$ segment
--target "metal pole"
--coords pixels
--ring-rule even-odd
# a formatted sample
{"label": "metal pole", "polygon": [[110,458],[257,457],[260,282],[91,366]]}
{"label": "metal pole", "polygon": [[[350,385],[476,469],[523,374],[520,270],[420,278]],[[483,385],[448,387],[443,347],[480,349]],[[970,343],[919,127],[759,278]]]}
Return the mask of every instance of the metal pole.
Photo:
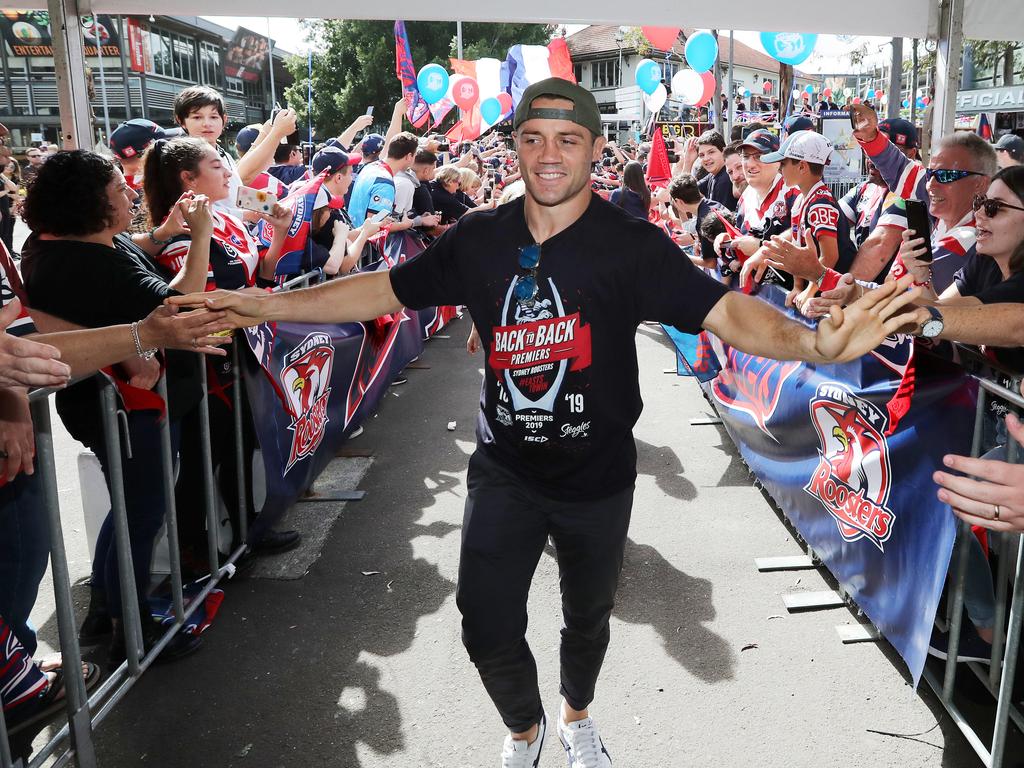
{"label": "metal pole", "polygon": [[932,144],[935,144],[944,135],[954,133],[956,96],[960,80],[960,69],[962,62],[964,0],[942,0],[939,33],[936,50],[936,79],[933,106]]}
{"label": "metal pole", "polygon": [[48,397],[39,397],[31,406],[33,423],[35,431],[37,480],[40,484],[49,528],[51,570],[58,624],[58,631],[64,669],[69,672],[64,678],[67,711],[71,742],[77,758],[79,768],[94,768],[97,764],[93,743],[87,692],[81,672],[82,660],[77,636],[69,570],[65,551],[56,476]]}
{"label": "metal pole", "polygon": [[80,17],[77,0],[48,0],[47,7],[49,13],[53,47],[55,75],[59,100],[59,108],[64,149],[93,148],[93,136],[85,70],[85,59]]}
{"label": "metal pole", "polygon": [[888,89],[888,97],[886,114],[888,118],[898,118],[900,108],[902,85],[903,57],[903,37],[892,37],[892,52],[891,65]]}
{"label": "metal pole", "polygon": [[1021,638],[1021,622],[1024,615],[1024,562],[1024,543],[1018,534],[1016,565],[1005,657],[997,702],[995,725],[992,744],[990,765],[996,768],[1002,766],[1006,743],[1009,710],[1013,705],[1011,700],[1019,646]]}
{"label": "metal pole", "polygon": [[457,23],[457,57],[462,60],[463,57],[463,41],[462,22],[460,19]]}
{"label": "metal pole", "polygon": [[163,373],[157,383],[157,392],[168,408],[168,412],[160,425],[160,440],[161,466],[164,484],[165,521],[169,555],[173,609],[176,619],[180,619],[184,613],[184,605],[176,513],[174,458],[171,444],[169,418],[169,402],[167,392],[166,373]]}
{"label": "metal pole", "polygon": [[[104,116],[104,124],[108,142],[111,131],[108,102],[106,88],[102,49],[102,40],[100,35],[95,34],[97,45],[96,44],[100,79],[100,87]],[[98,16],[93,16],[93,31],[95,33],[99,24]]]}
{"label": "metal pole", "polygon": [[[714,63],[715,86],[716,96],[722,82],[721,63],[720,52]],[[715,115],[714,128],[721,133],[723,131],[724,117],[720,101],[715,110]],[[728,103],[732,105],[736,96],[731,92],[728,96]],[[711,31],[715,37],[716,43],[719,39],[719,33],[717,29]]]}
{"label": "metal pole", "polygon": [[731,138],[736,113],[735,108],[734,62],[734,30],[729,30],[728,86],[727,88],[729,96],[728,103],[729,107],[727,129],[728,134],[727,141]]}
{"label": "metal pole", "polygon": [[212,456],[207,375],[205,356],[200,355],[201,384],[203,395],[199,408],[201,448],[202,456],[204,501],[207,523],[207,534],[208,556],[211,576],[219,573],[219,529],[212,463]]}
{"label": "metal pole", "polygon": [[[269,77],[271,92],[271,108],[277,103],[274,71],[273,62],[273,41],[270,35],[271,31],[270,26],[270,21],[269,17],[265,17],[267,26],[268,50]],[[312,137],[310,137],[309,141],[312,141]]]}
{"label": "metal pole", "polygon": [[910,122],[916,125],[917,111],[917,92],[919,76],[919,52],[918,47],[919,41],[916,37],[913,41],[912,64],[912,74],[908,100],[910,104]]}
{"label": "metal pole", "polygon": [[106,381],[101,390],[105,447],[107,454],[112,519],[114,524],[122,607],[122,622],[125,636],[129,674],[134,677],[141,673],[139,663],[143,655],[143,644],[141,634],[141,617],[138,590],[135,580],[124,492],[124,480],[114,386]]}
{"label": "metal pole", "polygon": [[244,546],[248,536],[248,514],[246,472],[246,456],[243,443],[244,435],[242,413],[242,379],[239,367],[240,357],[237,346],[242,335],[238,334],[232,346],[233,392],[233,406],[235,445],[235,455],[238,501],[238,514],[239,524],[238,539]]}
{"label": "metal pole", "polygon": [[[958,661],[959,642],[963,616],[964,593],[968,561],[968,537],[972,535],[969,524],[964,521],[958,521],[953,555],[954,571],[952,586],[952,603],[948,608],[947,656],[944,671],[942,698],[948,702],[952,702]],[[979,387],[971,454],[974,458],[980,455],[980,451],[987,398],[985,389]]]}

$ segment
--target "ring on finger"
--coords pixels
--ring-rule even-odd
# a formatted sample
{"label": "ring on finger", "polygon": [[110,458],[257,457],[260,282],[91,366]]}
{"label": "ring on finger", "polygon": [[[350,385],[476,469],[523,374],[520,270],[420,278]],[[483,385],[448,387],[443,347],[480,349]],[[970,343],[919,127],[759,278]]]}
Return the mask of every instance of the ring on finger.
{"label": "ring on finger", "polygon": [[197,337],[193,337],[191,344],[193,348],[197,348],[199,346],[199,342]]}
{"label": "ring on finger", "polygon": [[1000,505],[996,504],[993,505],[994,509],[994,513],[993,518],[994,521],[1000,521]]}

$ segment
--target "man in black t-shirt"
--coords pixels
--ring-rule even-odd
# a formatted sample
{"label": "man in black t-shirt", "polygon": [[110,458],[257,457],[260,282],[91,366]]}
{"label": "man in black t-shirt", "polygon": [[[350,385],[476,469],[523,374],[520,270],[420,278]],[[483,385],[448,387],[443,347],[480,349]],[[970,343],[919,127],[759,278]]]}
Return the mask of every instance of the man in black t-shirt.
{"label": "man in black t-shirt", "polygon": [[608,624],[622,562],[636,474],[636,450],[631,430],[641,411],[635,336],[639,323],[654,319],[694,333],[703,326],[744,351],[780,359],[849,360],[869,351],[905,320],[891,316],[918,294],[901,292],[910,281],[885,286],[821,323],[816,333],[755,298],[729,291],[692,265],[663,231],[591,193],[590,165],[600,159],[604,141],[595,97],[576,85],[553,77],[527,87],[514,115],[515,134],[526,196],[496,209],[468,214],[418,256],[386,272],[365,273],[306,290],[257,296],[219,292],[172,299],[172,304],[223,306],[232,322],[244,327],[269,320],[345,322],[434,305],[467,304],[488,355],[478,423],[478,449],[470,460],[457,601],[463,616],[463,641],[510,733],[503,746],[504,767],[536,767],[547,726],[538,687],[536,666],[525,639],[527,598],[534,570],[550,535],[560,567],[564,620],[561,644],[561,709],[556,730],[576,768],[607,768],[611,762],[588,711],[609,638]]}

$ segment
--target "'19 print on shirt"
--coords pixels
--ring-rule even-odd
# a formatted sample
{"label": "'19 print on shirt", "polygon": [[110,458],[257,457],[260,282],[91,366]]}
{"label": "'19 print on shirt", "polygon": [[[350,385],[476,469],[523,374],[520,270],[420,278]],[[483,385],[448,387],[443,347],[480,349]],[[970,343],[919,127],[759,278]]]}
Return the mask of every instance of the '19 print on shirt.
{"label": "'19 print on shirt", "polygon": [[[557,431],[554,414],[559,397],[565,394],[570,413],[582,415],[586,412],[583,393],[563,393],[567,373],[584,370],[591,365],[591,343],[590,326],[584,323],[579,312],[567,316],[561,297],[553,280],[540,281],[540,293],[531,305],[515,301],[514,292],[518,277],[509,284],[502,310],[502,326],[494,328],[488,363],[498,378],[499,401],[496,405],[496,419],[501,426],[518,428],[524,442],[542,443],[554,438],[570,436]],[[584,429],[572,437],[587,437]]]}

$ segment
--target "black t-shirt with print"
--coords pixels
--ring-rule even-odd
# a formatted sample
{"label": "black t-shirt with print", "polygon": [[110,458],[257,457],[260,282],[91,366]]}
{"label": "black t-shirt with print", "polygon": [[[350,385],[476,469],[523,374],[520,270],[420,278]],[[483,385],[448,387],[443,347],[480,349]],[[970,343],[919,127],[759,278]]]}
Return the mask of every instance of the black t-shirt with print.
{"label": "black t-shirt with print", "polygon": [[[23,252],[22,268],[26,291],[32,308],[87,328],[97,328],[142,320],[169,296],[178,295],[160,274],[158,266],[125,235],[114,236],[114,249],[101,244],[62,240],[42,240],[33,234],[26,242]],[[78,440],[96,439],[100,432],[99,390],[95,376],[56,394],[58,411],[71,434]],[[166,352],[169,409],[173,420],[194,408],[202,396],[196,353],[170,350]]]}
{"label": "black t-shirt with print", "polygon": [[577,221],[544,243],[538,273],[539,294],[532,306],[519,305],[513,296],[514,285],[527,274],[519,268],[519,249],[534,242],[525,220],[523,199],[463,218],[420,255],[390,270],[392,286],[398,299],[413,310],[434,305],[467,305],[476,325],[487,357],[477,433],[482,448],[551,498],[573,500],[601,498],[630,486],[636,478],[636,451],[631,431],[642,409],[635,342],[639,322],[654,319],[694,333],[727,289],[698,269],[661,230],[593,194],[589,207]]}

